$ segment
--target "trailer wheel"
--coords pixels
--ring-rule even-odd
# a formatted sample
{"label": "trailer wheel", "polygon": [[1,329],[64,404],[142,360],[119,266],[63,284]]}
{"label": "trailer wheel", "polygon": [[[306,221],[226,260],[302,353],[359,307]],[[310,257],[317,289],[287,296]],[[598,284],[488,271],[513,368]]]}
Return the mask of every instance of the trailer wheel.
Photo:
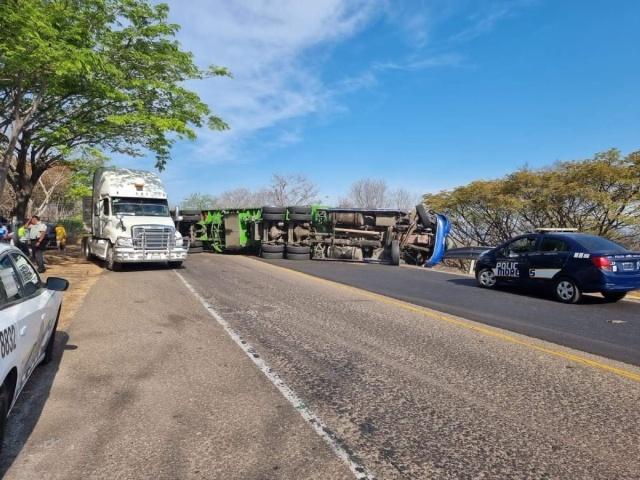
{"label": "trailer wheel", "polygon": [[310,247],[305,245],[301,246],[299,245],[287,244],[286,246],[286,250],[287,254],[310,254],[311,250],[311,248]]}
{"label": "trailer wheel", "polygon": [[391,243],[390,251],[391,257],[391,264],[397,266],[400,264],[400,244],[398,240],[393,240]]}
{"label": "trailer wheel", "polygon": [[306,222],[310,222],[312,220],[312,216],[311,214],[291,213],[289,215],[289,220]]}
{"label": "trailer wheel", "polygon": [[312,211],[312,207],[310,206],[291,206],[287,208],[290,215],[292,214],[311,215]]}
{"label": "trailer wheel", "polygon": [[432,214],[430,214],[424,204],[418,204],[416,207],[416,211],[420,220],[424,227],[427,227],[435,223],[435,219],[434,219]]}
{"label": "trailer wheel", "polygon": [[274,206],[263,206],[262,209],[262,214],[264,215],[265,213],[272,214],[286,214],[287,210],[287,208],[286,207]]}
{"label": "trailer wheel", "polygon": [[109,244],[107,250],[104,263],[107,270],[112,271],[121,271],[121,264],[115,261],[115,257],[113,245]]}
{"label": "trailer wheel", "polygon": [[284,244],[272,244],[265,243],[261,244],[261,252],[270,253],[283,253],[285,248]]}
{"label": "trailer wheel", "polygon": [[284,258],[284,252],[271,252],[261,251],[260,256],[265,259],[280,259]]}
{"label": "trailer wheel", "polygon": [[262,219],[272,221],[285,221],[286,219],[286,215],[285,213],[279,214],[281,213],[263,213],[262,215]]}

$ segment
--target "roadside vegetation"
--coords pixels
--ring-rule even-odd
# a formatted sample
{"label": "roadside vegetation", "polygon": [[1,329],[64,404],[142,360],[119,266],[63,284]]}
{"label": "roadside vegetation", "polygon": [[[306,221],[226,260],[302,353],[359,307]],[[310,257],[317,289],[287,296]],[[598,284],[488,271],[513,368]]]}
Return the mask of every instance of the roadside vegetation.
{"label": "roadside vegetation", "polygon": [[640,151],[623,155],[615,148],[586,160],[559,162],[550,167],[537,170],[522,168],[502,178],[491,180],[478,180],[454,189],[424,196],[424,201],[430,209],[447,214],[452,222],[451,237],[458,246],[480,245],[493,246],[514,236],[541,227],[572,227],[584,232],[591,232],[620,242],[633,249],[640,249]]}

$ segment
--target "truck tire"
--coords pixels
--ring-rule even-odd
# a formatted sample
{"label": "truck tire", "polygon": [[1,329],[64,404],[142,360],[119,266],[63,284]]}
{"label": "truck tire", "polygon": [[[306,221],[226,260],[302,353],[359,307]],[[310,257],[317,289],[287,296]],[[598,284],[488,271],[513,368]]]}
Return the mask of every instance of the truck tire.
{"label": "truck tire", "polygon": [[282,253],[284,252],[285,248],[284,244],[272,244],[264,243],[262,244],[261,245],[261,252],[268,253]]}
{"label": "truck tire", "polygon": [[263,213],[262,215],[262,219],[272,221],[285,221],[286,219],[286,214],[284,213],[281,214],[277,213]]}
{"label": "truck tire", "polygon": [[284,258],[284,253],[282,252],[271,252],[261,251],[260,256],[265,259],[280,259]]}
{"label": "truck tire", "polygon": [[183,262],[181,261],[169,261],[168,263],[168,267],[172,269],[180,269],[182,266]]}
{"label": "truck tire", "polygon": [[312,207],[310,206],[291,206],[287,208],[287,209],[290,215],[292,214],[311,215],[312,211]]}
{"label": "truck tire", "polygon": [[264,215],[265,213],[274,214],[286,214],[287,210],[287,208],[286,207],[274,206],[263,206],[262,209],[262,214]]}
{"label": "truck tire", "polygon": [[401,265],[400,264],[400,242],[397,240],[392,240],[390,250],[391,264],[395,266]]}
{"label": "truck tire", "polygon": [[289,260],[310,260],[311,258],[310,253],[304,254],[287,253],[285,257]]}
{"label": "truck tire", "polygon": [[189,254],[202,253],[204,250],[202,246],[198,246],[200,247],[190,247],[188,252]]}
{"label": "truck tire", "polygon": [[429,213],[425,205],[423,204],[418,204],[416,207],[416,211],[421,222],[423,226],[427,227],[435,223],[435,219],[433,215]]}
{"label": "truck tire", "polygon": [[289,220],[296,221],[309,222],[313,219],[311,214],[291,213],[289,215]]}
{"label": "truck tire", "polygon": [[115,261],[114,256],[114,247],[109,243],[106,253],[105,257],[104,264],[107,270],[112,271],[121,271],[121,264]]}
{"label": "truck tire", "polygon": [[90,239],[88,238],[84,238],[83,241],[83,253],[86,260],[90,260],[94,259],[94,255],[91,253],[90,244]]}
{"label": "truck tire", "polygon": [[304,246],[290,244],[286,244],[286,249],[287,255],[292,254],[310,254],[311,250],[312,249],[308,246],[304,245]]}

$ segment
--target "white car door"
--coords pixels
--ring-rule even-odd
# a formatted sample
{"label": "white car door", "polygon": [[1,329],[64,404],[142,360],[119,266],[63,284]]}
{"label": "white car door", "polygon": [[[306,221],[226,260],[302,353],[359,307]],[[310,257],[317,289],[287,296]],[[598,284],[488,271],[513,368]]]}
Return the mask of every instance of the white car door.
{"label": "white car door", "polygon": [[45,288],[34,268],[24,255],[12,252],[10,255],[13,261],[20,280],[23,299],[18,305],[19,313],[22,317],[19,324],[19,339],[24,342],[23,373],[23,382],[27,379],[40,360],[43,349],[43,344],[47,339],[48,326],[53,316],[55,320],[55,315],[50,312],[51,308],[50,301],[53,293]]}

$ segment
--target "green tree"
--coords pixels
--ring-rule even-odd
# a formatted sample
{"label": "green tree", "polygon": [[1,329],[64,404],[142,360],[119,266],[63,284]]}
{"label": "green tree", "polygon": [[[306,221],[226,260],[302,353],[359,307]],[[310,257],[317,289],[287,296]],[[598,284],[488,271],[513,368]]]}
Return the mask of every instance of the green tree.
{"label": "green tree", "polygon": [[214,66],[203,71],[195,65],[191,53],[183,51],[175,38],[178,26],[167,22],[168,8],[164,3],[155,5],[147,0],[5,0],[0,3],[0,196],[7,179],[16,194],[16,214],[24,217],[31,192],[43,173],[72,154],[75,149],[86,146],[134,156],[149,152],[155,153],[157,168],[162,169],[169,158],[172,144],[178,139],[195,139],[195,129],[207,122],[212,129],[227,129],[223,120],[213,114],[195,93],[185,88],[185,81],[229,74],[226,69]]}

